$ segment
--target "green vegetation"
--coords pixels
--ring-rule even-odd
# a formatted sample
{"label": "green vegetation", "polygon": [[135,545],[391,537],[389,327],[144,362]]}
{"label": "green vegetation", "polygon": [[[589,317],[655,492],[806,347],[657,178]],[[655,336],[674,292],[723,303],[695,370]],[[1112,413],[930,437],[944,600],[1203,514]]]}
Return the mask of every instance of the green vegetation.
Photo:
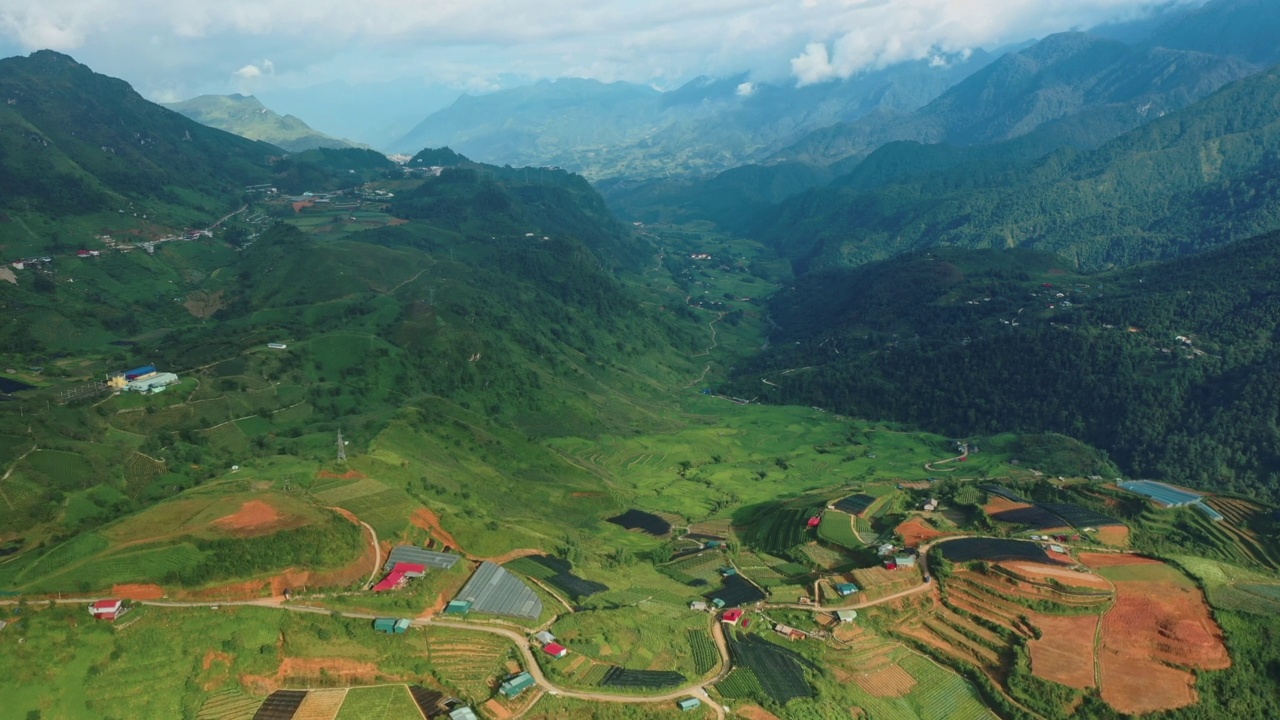
{"label": "green vegetation", "polygon": [[404,684],[372,688],[354,688],[348,691],[335,720],[420,720],[422,715]]}

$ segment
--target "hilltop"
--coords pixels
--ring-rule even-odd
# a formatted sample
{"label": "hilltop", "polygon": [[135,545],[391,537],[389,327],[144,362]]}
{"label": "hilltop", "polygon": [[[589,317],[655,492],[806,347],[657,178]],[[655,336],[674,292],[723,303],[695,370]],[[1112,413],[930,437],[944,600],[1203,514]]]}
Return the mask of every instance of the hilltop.
{"label": "hilltop", "polygon": [[163,104],[164,106],[202,124],[219,129],[253,140],[264,141],[290,152],[297,152],[318,148],[346,148],[356,146],[349,141],[335,138],[313,129],[300,119],[291,115],[282,116],[263,105],[255,96],[233,95],[203,95],[180,102]]}

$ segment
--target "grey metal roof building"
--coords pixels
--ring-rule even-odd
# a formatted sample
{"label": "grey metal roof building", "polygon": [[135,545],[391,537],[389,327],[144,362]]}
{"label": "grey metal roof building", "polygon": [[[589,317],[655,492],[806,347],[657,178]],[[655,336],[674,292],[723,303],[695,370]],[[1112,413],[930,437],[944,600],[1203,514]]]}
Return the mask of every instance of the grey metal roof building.
{"label": "grey metal roof building", "polygon": [[541,600],[524,582],[495,563],[484,561],[458,594],[456,600],[471,602],[471,611],[477,612],[531,619],[538,619],[543,609]]}
{"label": "grey metal roof building", "polygon": [[409,545],[401,545],[393,548],[384,567],[384,571],[390,571],[396,563],[401,562],[424,565],[428,567],[447,570],[453,567],[461,557],[455,554],[435,552]]}

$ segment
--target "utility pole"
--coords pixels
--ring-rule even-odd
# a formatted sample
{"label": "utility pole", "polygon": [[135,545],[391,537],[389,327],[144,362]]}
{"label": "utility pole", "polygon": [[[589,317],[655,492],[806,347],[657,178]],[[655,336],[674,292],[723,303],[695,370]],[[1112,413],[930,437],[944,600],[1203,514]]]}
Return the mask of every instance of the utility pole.
{"label": "utility pole", "polygon": [[342,436],[341,430],[339,430],[337,434],[337,457],[338,461],[344,462],[347,460],[345,450],[345,443]]}

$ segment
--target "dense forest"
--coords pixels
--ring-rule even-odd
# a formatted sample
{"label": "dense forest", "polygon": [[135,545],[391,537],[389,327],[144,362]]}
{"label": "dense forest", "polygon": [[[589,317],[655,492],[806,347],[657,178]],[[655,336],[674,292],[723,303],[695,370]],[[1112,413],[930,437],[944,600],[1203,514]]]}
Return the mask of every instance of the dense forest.
{"label": "dense forest", "polygon": [[1094,276],[1069,274],[1066,263],[1036,252],[942,250],[909,254],[882,263],[806,276],[772,300],[769,312],[779,327],[770,350],[742,364],[726,391],[743,396],[761,395],[768,402],[813,404],[860,416],[898,420],[959,437],[1010,431],[1063,433],[1101,448],[1129,475],[1158,477],[1275,499],[1280,494],[1280,354],[1270,341],[1280,324],[1280,293],[1273,282],[1280,265],[1280,233],[1272,233],[1199,256]]}

